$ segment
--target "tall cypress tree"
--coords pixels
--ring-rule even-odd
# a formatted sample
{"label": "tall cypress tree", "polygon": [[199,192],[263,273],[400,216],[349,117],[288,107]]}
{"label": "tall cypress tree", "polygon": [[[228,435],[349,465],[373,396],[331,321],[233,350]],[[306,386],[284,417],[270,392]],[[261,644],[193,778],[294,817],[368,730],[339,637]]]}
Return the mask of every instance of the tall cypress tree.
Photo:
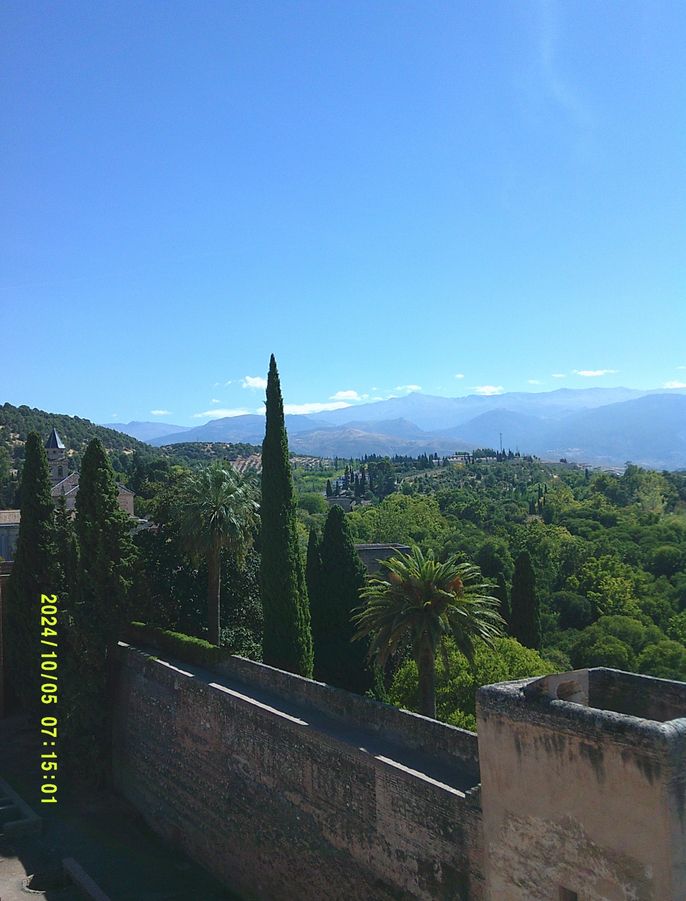
{"label": "tall cypress tree", "polygon": [[7,666],[8,680],[16,698],[28,709],[39,709],[39,679],[41,644],[41,594],[58,594],[58,610],[61,600],[59,596],[59,576],[55,555],[54,509],[50,493],[50,479],[46,453],[39,435],[33,431],[27,437],[21,483],[21,518],[16,552],[8,587],[6,619],[7,629]]}
{"label": "tall cypress tree", "polygon": [[118,504],[114,473],[106,452],[97,438],[89,443],[83,458],[76,501],[76,531],[80,552],[70,640],[74,659],[68,674],[72,708],[67,727],[70,754],[100,781],[107,773],[111,742],[111,669],[117,641],[129,617],[128,591],[134,552],[129,533],[129,520]]}
{"label": "tall cypress tree", "polygon": [[297,538],[295,504],[279,377],[274,356],[271,355],[266,394],[266,430],[262,450],[261,555],[261,582],[264,617],[263,655],[265,663],[308,677],[312,675],[313,655],[309,605]]}
{"label": "tall cypress tree", "polygon": [[328,513],[321,545],[321,572],[320,589],[311,600],[316,678],[345,689],[362,693],[372,687],[373,675],[366,659],[365,642],[351,641],[356,630],[351,621],[354,610],[361,605],[359,593],[365,582],[365,568],[355,550],[345,512],[336,504]]}
{"label": "tall cypress tree", "polygon": [[76,501],[76,530],[80,552],[76,612],[77,623],[82,632],[88,632],[95,643],[110,648],[120,637],[120,630],[128,620],[127,595],[134,552],[129,533],[129,520],[118,504],[118,492],[110,460],[99,439],[93,439],[88,446],[83,458]]}
{"label": "tall cypress tree", "polygon": [[513,576],[510,602],[511,610],[511,633],[522,645],[537,650],[541,648],[541,630],[539,602],[536,593],[535,576],[528,551],[522,551],[517,557]]}

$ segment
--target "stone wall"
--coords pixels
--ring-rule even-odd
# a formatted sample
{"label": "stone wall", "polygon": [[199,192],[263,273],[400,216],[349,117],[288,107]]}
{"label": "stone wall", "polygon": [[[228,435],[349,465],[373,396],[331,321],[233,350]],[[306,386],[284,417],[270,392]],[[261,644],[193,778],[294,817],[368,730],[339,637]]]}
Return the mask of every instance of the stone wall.
{"label": "stone wall", "polygon": [[[581,901],[671,901],[686,898],[686,724],[685,685],[608,670],[588,670],[589,704],[575,703],[535,694],[536,682],[550,683],[554,677],[480,688],[477,704],[487,880],[491,898],[512,901],[557,901],[561,898],[577,898]],[[668,723],[646,718],[656,715],[677,717]]]}
{"label": "stone wall", "polygon": [[483,898],[482,834],[478,784],[478,758],[475,735],[239,658],[210,672],[156,658],[122,644],[115,714],[115,781],[120,791],[137,807],[151,827],[247,898],[359,901],[408,898],[478,901]]}

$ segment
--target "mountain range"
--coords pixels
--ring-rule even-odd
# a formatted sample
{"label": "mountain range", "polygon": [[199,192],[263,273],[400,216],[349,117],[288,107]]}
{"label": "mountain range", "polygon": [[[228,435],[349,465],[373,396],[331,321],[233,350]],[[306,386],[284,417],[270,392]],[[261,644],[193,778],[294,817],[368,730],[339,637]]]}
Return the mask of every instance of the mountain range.
{"label": "mountain range", "polygon": [[[686,392],[682,389],[649,391],[621,388],[592,388],[449,398],[418,393],[311,415],[289,415],[285,416],[291,451],[319,456],[361,456],[365,454],[393,454],[448,453],[480,447],[499,447],[502,439],[502,447],[551,459],[565,458],[589,465],[620,466],[628,461],[657,469],[686,469]],[[242,442],[260,444],[264,435],[264,417],[256,414],[215,419],[195,428],[172,426],[157,422],[107,425],[155,446],[187,442]]]}

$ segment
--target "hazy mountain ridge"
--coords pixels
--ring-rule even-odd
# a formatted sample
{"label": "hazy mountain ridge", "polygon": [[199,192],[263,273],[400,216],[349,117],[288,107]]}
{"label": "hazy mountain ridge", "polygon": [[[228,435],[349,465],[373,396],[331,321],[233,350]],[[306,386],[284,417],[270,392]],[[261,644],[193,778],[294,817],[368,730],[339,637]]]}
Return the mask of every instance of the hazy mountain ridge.
{"label": "hazy mountain ridge", "polygon": [[130,436],[140,441],[148,443],[157,438],[163,437],[172,434],[179,434],[185,431],[189,431],[193,427],[176,425],[157,421],[132,421],[128,423],[105,423],[101,427],[111,429]]}
{"label": "hazy mountain ridge", "polygon": [[[289,415],[285,417],[291,449],[300,453],[327,456],[360,456],[366,453],[412,455],[435,452],[442,455],[479,446],[498,447],[502,436],[503,447],[552,459],[564,457],[578,462],[617,466],[629,461],[647,466],[671,469],[686,468],[686,394],[683,390],[649,391],[621,388],[591,388],[532,393],[521,392],[484,397],[475,395],[456,398],[437,397],[420,393],[311,415]],[[149,443],[158,446],[197,441],[247,442],[260,445],[264,435],[264,416],[255,414],[214,420],[197,427],[151,439]]]}

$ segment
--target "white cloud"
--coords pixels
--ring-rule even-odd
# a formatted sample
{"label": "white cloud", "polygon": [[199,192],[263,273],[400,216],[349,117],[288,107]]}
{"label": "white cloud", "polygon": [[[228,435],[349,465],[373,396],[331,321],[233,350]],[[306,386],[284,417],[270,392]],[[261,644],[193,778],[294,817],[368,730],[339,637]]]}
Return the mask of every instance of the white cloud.
{"label": "white cloud", "polygon": [[162,409],[155,409],[150,411],[151,415],[160,417],[172,415],[170,411]]}
{"label": "white cloud", "polygon": [[259,376],[245,376],[241,381],[242,388],[259,389],[265,389],[267,386],[267,379]]}
{"label": "white cloud", "polygon": [[414,384],[404,385],[396,386],[394,390],[399,391],[406,393],[413,393],[422,391],[421,386]]}
{"label": "white cloud", "polygon": [[686,370],[686,366],[682,365],[678,366],[677,365],[676,369],[682,371]]}
{"label": "white cloud", "polygon": [[613,369],[599,369],[597,370],[573,370],[574,374],[584,377],[599,377],[604,376],[610,374],[614,374],[618,372],[617,370]]}
{"label": "white cloud", "polygon": [[465,377],[464,373],[456,373],[454,377],[456,378],[454,379],[464,379]]}
{"label": "white cloud", "polygon": [[119,418],[119,414],[117,413],[112,413],[111,416],[112,419],[117,419]]}
{"label": "white cloud", "polygon": [[686,388],[686,383],[678,380],[671,380],[663,383],[663,388],[668,389],[677,389]]}
{"label": "white cloud", "polygon": [[[224,387],[227,387],[233,384],[235,380],[228,380],[224,383]],[[220,387],[219,383],[215,383],[214,387]]]}
{"label": "white cloud", "polygon": [[473,388],[474,392],[478,395],[485,396],[489,396],[501,394],[504,392],[503,386],[485,385],[480,386],[476,386]]}
{"label": "white cloud", "polygon": [[535,379],[528,379],[527,382],[532,385],[539,385],[543,383],[539,379]]}
{"label": "white cloud", "polygon": [[211,403],[216,404],[220,403],[221,402],[219,399],[213,398],[211,399]]}
{"label": "white cloud", "polygon": [[358,401],[363,399],[366,395],[360,396],[357,391],[353,390],[339,390],[329,399],[335,401],[339,400],[343,400]]}
{"label": "white cloud", "polygon": [[566,374],[562,373],[552,373],[552,378],[558,379],[562,379],[566,378]]}
{"label": "white cloud", "polygon": [[284,404],[284,413],[296,415],[317,413],[332,410],[345,408],[352,405],[344,401],[333,401],[321,403],[315,402],[299,404]]}
{"label": "white cloud", "polygon": [[193,413],[193,418],[215,419],[229,417],[245,415],[250,412],[243,408],[231,408],[227,409],[223,408],[216,408],[194,414]]}

